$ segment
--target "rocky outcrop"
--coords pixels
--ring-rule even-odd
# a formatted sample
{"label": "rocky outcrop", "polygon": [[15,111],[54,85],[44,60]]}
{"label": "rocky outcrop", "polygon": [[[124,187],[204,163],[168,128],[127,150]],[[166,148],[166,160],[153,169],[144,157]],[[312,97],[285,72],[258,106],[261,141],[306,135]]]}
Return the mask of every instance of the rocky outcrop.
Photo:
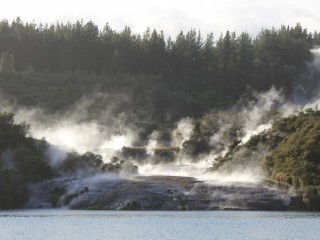
{"label": "rocky outcrop", "polygon": [[231,210],[286,210],[299,209],[299,204],[295,196],[287,191],[269,187],[265,184],[261,183],[243,183],[225,184],[214,182],[205,182],[189,177],[159,176],[154,176],[148,177],[138,176],[131,179],[122,179],[115,176],[113,177],[103,175],[86,178],[68,179],[63,179],[52,181],[48,181],[32,187],[31,198],[26,206],[27,208],[52,207],[61,207],[66,206],[71,209],[121,210]]}

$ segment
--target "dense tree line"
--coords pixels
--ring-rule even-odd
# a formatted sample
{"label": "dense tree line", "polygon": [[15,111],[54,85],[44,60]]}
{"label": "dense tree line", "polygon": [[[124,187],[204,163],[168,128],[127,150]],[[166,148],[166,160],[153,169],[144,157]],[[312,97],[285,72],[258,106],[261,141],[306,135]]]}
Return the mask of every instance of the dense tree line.
{"label": "dense tree line", "polygon": [[237,36],[234,32],[228,31],[217,39],[211,33],[204,37],[200,33],[193,29],[186,33],[180,32],[173,41],[170,37],[165,39],[163,32],[147,29],[143,35],[135,34],[127,26],[121,31],[114,30],[107,23],[101,31],[93,22],[78,21],[75,23],[46,25],[31,23],[24,23],[18,18],[10,23],[6,20],[0,21],[0,51],[2,58],[1,69],[12,71],[14,62],[14,67],[18,72],[32,67],[36,71],[62,72],[71,71],[77,71],[97,74],[112,75],[119,73],[160,75],[172,85],[182,86],[193,95],[201,91],[210,89],[217,94],[238,97],[243,93],[248,85],[259,90],[265,90],[272,85],[288,89],[292,88],[292,78],[302,70],[306,61],[311,60],[310,48],[319,43],[319,33],[310,34],[298,24],[294,27],[287,27],[283,26],[279,29],[263,29],[258,36],[253,38],[246,31]]}
{"label": "dense tree line", "polygon": [[[182,117],[200,117],[203,113],[216,109],[220,110],[235,105],[240,99],[247,98],[252,90],[263,91],[273,86],[283,89],[288,97],[302,87],[309,94],[317,88],[314,76],[300,80],[301,73],[305,72],[308,62],[312,60],[311,49],[320,43],[320,33],[310,33],[300,26],[264,29],[254,38],[246,32],[238,34],[228,31],[215,39],[212,33],[203,37],[200,32],[193,29],[185,33],[181,31],[174,39],[170,37],[166,39],[163,32],[148,29],[141,35],[133,33],[128,26],[121,31],[116,31],[107,24],[100,30],[93,22],[59,23],[52,25],[46,25],[23,22],[18,18],[10,23],[6,20],[0,21],[0,93],[13,98],[19,105],[38,106],[53,111],[57,111],[72,107],[81,98],[97,92],[105,94],[105,98],[97,98],[91,109],[91,116],[95,117],[102,108],[112,105],[114,115],[125,113],[129,117],[140,122],[161,124],[176,121]],[[315,73],[317,80],[320,74]]]}

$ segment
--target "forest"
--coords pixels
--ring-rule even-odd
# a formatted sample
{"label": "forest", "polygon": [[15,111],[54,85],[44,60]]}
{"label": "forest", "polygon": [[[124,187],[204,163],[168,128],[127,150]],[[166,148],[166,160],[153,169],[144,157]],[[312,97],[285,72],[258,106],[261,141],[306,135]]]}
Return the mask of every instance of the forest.
{"label": "forest", "polygon": [[[18,18],[10,23],[6,20],[0,21],[0,92],[23,106],[38,106],[53,112],[69,108],[85,95],[98,95],[98,93],[108,93],[115,103],[115,113],[127,111],[127,115],[134,116],[136,120],[156,123],[173,122],[183,117],[198,117],[208,111],[225,109],[235,105],[244,98],[249,98],[253,91],[266,91],[272,86],[283,90],[288,98],[292,98],[294,92],[302,87],[308,91],[307,96],[317,87],[317,83],[310,81],[299,82],[299,76],[306,70],[308,62],[312,60],[311,49],[320,44],[320,32],[310,33],[299,24],[293,27],[283,25],[278,29],[264,29],[256,36],[251,36],[246,32],[238,33],[227,31],[219,36],[210,35],[202,36],[200,31],[193,29],[185,33],[181,32],[175,37],[165,38],[163,31],[147,29],[142,35],[133,33],[128,26],[121,31],[117,31],[107,24],[101,30],[92,22],[58,23],[50,25],[46,24],[25,23]],[[94,108],[98,109],[107,104],[109,99],[98,99]]]}

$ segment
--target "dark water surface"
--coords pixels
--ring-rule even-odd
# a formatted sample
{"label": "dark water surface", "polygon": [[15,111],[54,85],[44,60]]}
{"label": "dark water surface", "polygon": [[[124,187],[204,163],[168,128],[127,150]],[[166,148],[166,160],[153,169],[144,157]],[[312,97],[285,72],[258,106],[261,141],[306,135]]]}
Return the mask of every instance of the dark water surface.
{"label": "dark water surface", "polygon": [[22,211],[0,211],[0,240],[60,240],[64,239],[71,240],[98,240],[102,239],[111,240],[163,240],[167,239],[178,240],[182,240],[197,239],[201,240],[212,239],[226,239],[230,240],[235,239],[243,240],[248,239],[286,239],[290,240],[295,239],[309,239],[320,240],[320,213],[300,212],[266,212],[244,211],[191,211],[181,212],[169,211],[82,211],[60,210],[28,210]]}

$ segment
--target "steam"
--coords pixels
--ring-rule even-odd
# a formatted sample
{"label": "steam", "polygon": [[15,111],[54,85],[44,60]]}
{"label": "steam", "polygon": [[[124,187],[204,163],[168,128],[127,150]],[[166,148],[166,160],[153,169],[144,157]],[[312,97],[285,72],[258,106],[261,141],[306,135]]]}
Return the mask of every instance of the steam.
{"label": "steam", "polygon": [[0,169],[3,170],[9,170],[14,169],[14,165],[12,161],[12,152],[10,150],[6,150],[0,154]]}
{"label": "steam", "polygon": [[189,140],[194,129],[194,127],[193,120],[190,118],[184,118],[177,123],[177,127],[172,131],[172,137],[171,146],[178,147],[180,147],[181,148],[183,143],[188,140]]}
{"label": "steam", "polygon": [[[91,119],[90,110],[95,102],[91,99],[83,98],[80,102],[75,105],[74,109],[63,113],[49,114],[43,110],[38,108],[32,109],[19,108],[16,112],[16,121],[25,121],[31,124],[32,127],[31,132],[32,136],[39,139],[44,138],[58,149],[65,152],[72,151],[76,151],[81,154],[87,151],[92,151],[103,155],[105,160],[108,161],[108,158],[118,150],[125,146],[132,146],[138,135],[129,126],[125,127],[126,118],[123,113],[114,117],[112,106],[108,106],[105,110],[102,109],[99,116],[95,119]],[[57,159],[55,151],[51,150],[49,156],[53,155],[50,159]]]}
{"label": "steam", "polygon": [[46,156],[49,162],[50,166],[56,168],[63,162],[66,157],[66,152],[61,149],[58,147],[51,145],[50,145],[45,153]]}
{"label": "steam", "polygon": [[311,50],[311,54],[312,53],[314,58],[312,62],[309,65],[309,69],[311,65],[311,68],[315,68],[316,70],[320,71],[320,47],[318,47],[316,48]]}
{"label": "steam", "polygon": [[[68,111],[56,113],[48,113],[39,108],[28,109],[9,104],[4,98],[0,100],[1,108],[15,112],[17,122],[26,121],[32,125],[32,136],[39,139],[44,138],[53,145],[46,153],[52,166],[59,164],[66,157],[66,152],[74,150],[80,153],[91,151],[102,155],[105,163],[109,163],[113,156],[118,156],[120,150],[124,147],[144,147],[147,157],[129,157],[123,160],[137,165],[140,175],[156,175],[189,176],[208,181],[239,182],[255,182],[263,175],[257,160],[267,152],[265,146],[260,146],[251,154],[239,152],[235,157],[241,161],[245,157],[245,164],[234,166],[228,165],[216,173],[206,171],[217,158],[225,156],[234,142],[244,145],[253,136],[267,130],[271,127],[274,116],[287,116],[302,108],[316,108],[320,103],[319,92],[314,93],[313,98],[306,103],[288,102],[280,90],[273,87],[268,91],[258,94],[253,94],[254,101],[248,103],[237,112],[218,118],[214,124],[217,129],[211,135],[207,136],[210,148],[209,152],[202,153],[196,156],[190,156],[184,150],[184,144],[191,139],[196,130],[195,121],[190,118],[185,118],[176,123],[175,127],[170,133],[171,138],[164,143],[161,137],[162,131],[155,129],[148,137],[145,146],[136,145],[139,139],[139,128],[134,125],[134,120],[130,118],[130,114],[124,113],[115,114],[114,107],[120,102],[128,101],[128,97],[120,95],[116,97],[98,93],[83,98]],[[314,61],[309,66],[309,72],[299,78],[299,80],[307,75],[313,76],[312,80],[319,86],[318,80],[320,69],[320,48],[312,50]],[[6,168],[10,168],[10,152],[3,152],[1,155],[2,163]],[[97,114],[97,104],[100,98],[108,98],[111,105],[100,108]],[[167,147],[164,156],[159,156],[159,152],[163,146]],[[230,133],[235,128],[239,128],[233,138],[229,137]],[[215,113],[221,116],[225,113]]]}
{"label": "steam", "polygon": [[244,145],[252,136],[260,133],[270,128],[271,126],[271,117],[273,112],[277,111],[280,106],[284,103],[284,98],[280,91],[272,87],[269,91],[255,96],[257,100],[249,105],[249,106],[242,111],[242,115],[244,119],[244,127],[243,131],[245,134],[241,140]]}
{"label": "steam", "polygon": [[[246,144],[251,137],[264,132],[271,128],[274,118],[285,117],[305,109],[310,108],[317,109],[320,103],[319,92],[315,92],[312,96],[308,96],[308,101],[293,102],[287,101],[281,91],[273,86],[270,90],[260,94],[254,93],[253,97],[255,100],[244,105],[240,112],[235,113],[235,118],[227,118],[221,117],[216,124],[218,129],[210,138],[209,143],[212,148],[210,153],[192,157],[188,156],[182,151],[176,153],[174,161],[156,164],[150,163],[139,165],[139,172],[143,175],[162,175],[191,176],[203,180],[228,183],[237,182],[258,182],[264,175],[259,160],[268,153],[267,147],[260,143],[253,152],[238,152],[234,157],[238,162],[227,163],[224,167],[215,172],[207,172],[208,166],[218,158],[227,154],[232,143],[232,139],[226,137],[231,130],[236,126],[241,126],[236,134],[236,138],[240,145]],[[172,137],[171,146],[177,146],[182,147],[184,142],[190,138],[194,131],[194,125],[191,119],[183,119],[178,123],[176,128],[172,132]],[[309,64],[307,73],[297,78],[299,81],[307,75],[312,75],[312,81],[319,87],[320,71],[320,49],[315,49],[311,51],[314,56],[314,61]]]}
{"label": "steam", "polygon": [[212,173],[206,173],[201,179],[208,182],[212,182],[222,184],[231,184],[239,182],[248,183],[255,183],[259,181],[263,175],[263,173],[261,176],[261,172],[259,168],[244,168],[240,169],[236,169],[235,171],[223,171]]}
{"label": "steam", "polygon": [[[138,130],[135,126],[127,122],[128,117],[124,113],[114,114],[114,105],[119,101],[126,101],[126,99],[121,99],[121,95],[117,96],[118,100],[112,101],[110,105],[105,107],[105,109],[99,109],[99,114],[93,117],[91,109],[95,106],[97,98],[102,97],[112,98],[109,96],[101,96],[99,93],[92,96],[84,97],[70,109],[63,112],[49,113],[40,108],[26,108],[18,106],[0,96],[0,105],[1,111],[6,111],[15,112],[15,122],[26,122],[32,125],[30,135],[38,139],[44,139],[50,143],[45,153],[49,163],[52,167],[56,168],[65,160],[67,152],[75,151],[81,154],[90,151],[102,155],[104,162],[109,162],[114,155],[125,146],[128,147],[133,145],[133,142],[137,140]],[[10,167],[10,153],[6,151],[1,154],[1,165],[6,168]]]}
{"label": "steam", "polygon": [[153,131],[149,137],[148,143],[147,143],[146,147],[146,151],[148,155],[153,156],[154,156],[154,152],[155,148],[159,147],[158,141],[159,137],[159,132],[157,131]]}

